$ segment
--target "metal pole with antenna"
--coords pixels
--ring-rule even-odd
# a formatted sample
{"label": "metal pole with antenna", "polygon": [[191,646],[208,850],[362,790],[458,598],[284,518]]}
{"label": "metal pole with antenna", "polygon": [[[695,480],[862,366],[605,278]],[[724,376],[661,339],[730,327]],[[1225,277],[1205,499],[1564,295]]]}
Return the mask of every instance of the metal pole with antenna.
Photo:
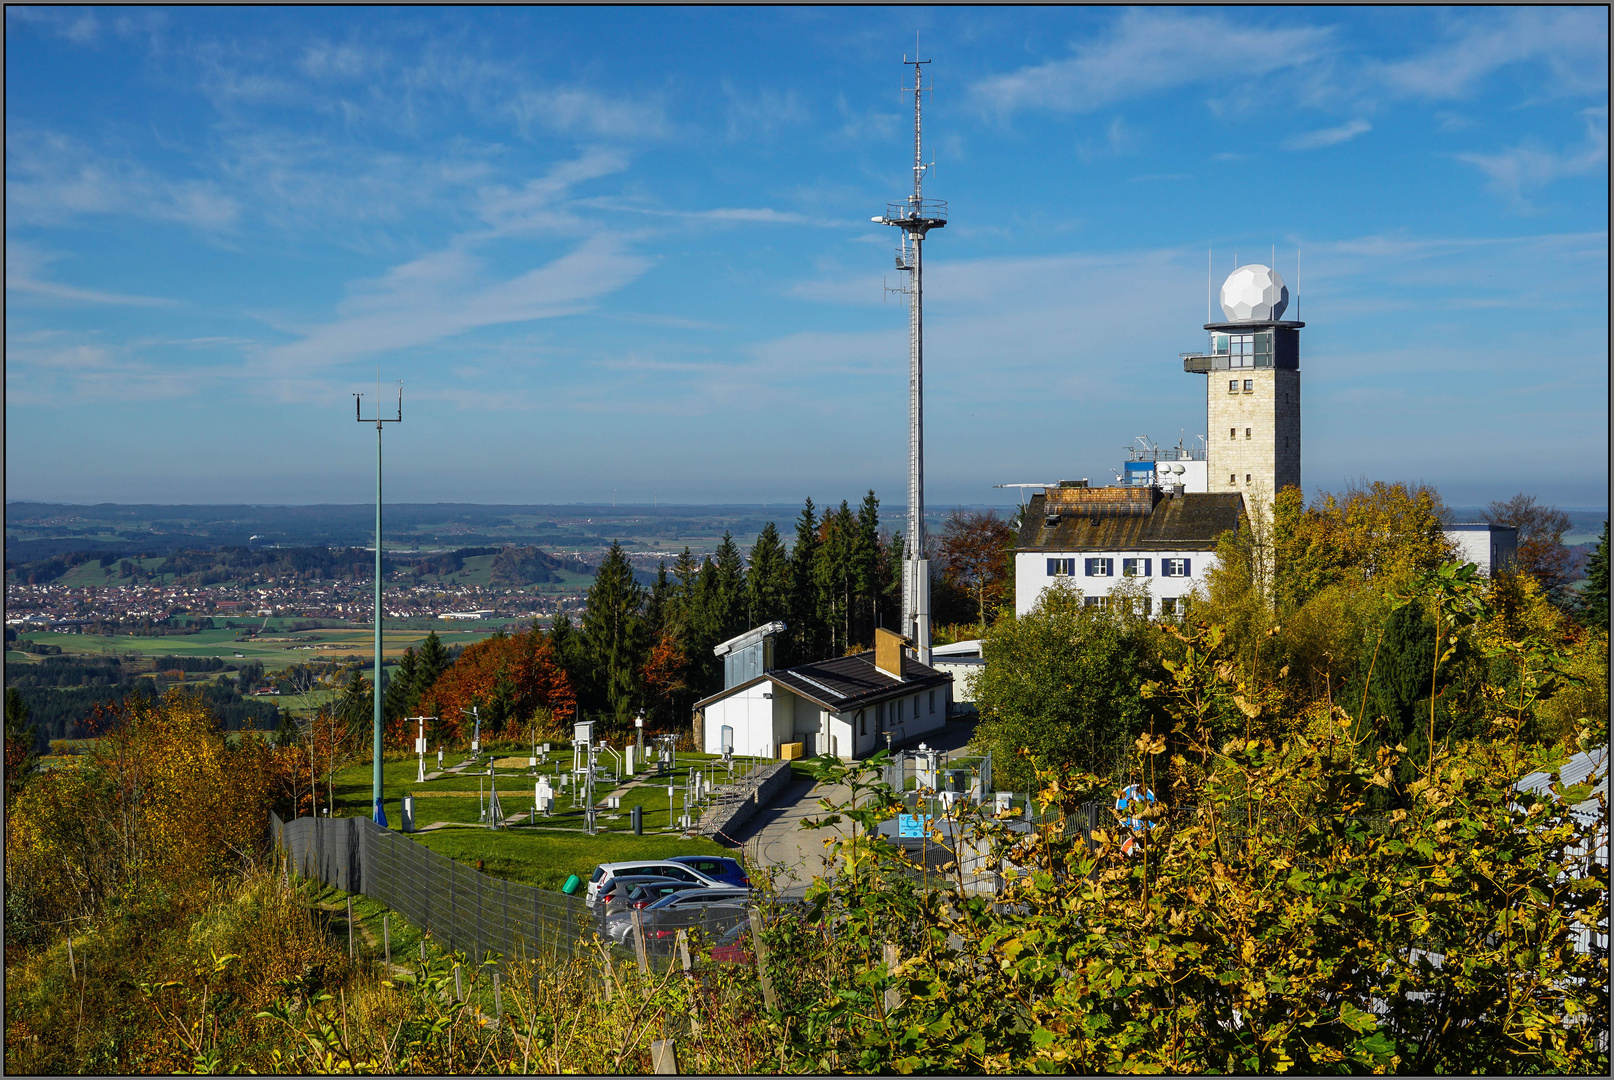
{"label": "metal pole with antenna", "polygon": [[908,523],[905,540],[906,553],[903,588],[903,629],[910,637],[921,664],[931,662],[928,562],[925,558],[923,459],[922,243],[927,231],[947,224],[947,204],[943,201],[925,201],[921,195],[925,172],[935,166],[923,163],[921,121],[924,65],[931,61],[903,57],[903,64],[915,66],[915,85],[901,89],[914,94],[914,142],[913,193],[902,203],[888,203],[886,214],[871,220],[902,229],[896,265],[911,275],[907,284],[894,290],[908,294],[910,311],[910,418]]}
{"label": "metal pole with antenna", "polygon": [[[385,418],[380,415],[380,372],[378,363],[377,370],[376,414],[373,419],[377,434],[374,613],[373,748],[373,821],[385,828],[388,824],[383,805],[382,755],[383,751],[383,617],[382,594],[383,579],[382,480],[382,435],[384,422],[401,422],[402,382],[398,383],[397,417]],[[372,422],[362,416],[362,394],[355,394],[356,420],[361,423]]]}

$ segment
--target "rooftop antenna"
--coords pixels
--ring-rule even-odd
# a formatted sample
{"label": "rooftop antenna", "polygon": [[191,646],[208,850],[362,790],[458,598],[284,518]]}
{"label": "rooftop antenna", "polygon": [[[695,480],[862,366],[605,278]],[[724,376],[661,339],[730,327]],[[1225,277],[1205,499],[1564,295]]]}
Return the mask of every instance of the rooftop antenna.
{"label": "rooftop antenna", "polygon": [[1213,322],[1212,308],[1213,286],[1212,248],[1208,246],[1207,251],[1207,323]]}
{"label": "rooftop antenna", "polygon": [[1295,320],[1299,322],[1300,308],[1300,292],[1299,288],[1300,274],[1301,252],[1299,243],[1297,243],[1295,277],[1295,288],[1294,292],[1295,310]]}
{"label": "rooftop antenna", "polygon": [[923,199],[922,181],[929,167],[923,162],[922,125],[923,66],[931,61],[918,59],[916,34],[916,57],[911,61],[904,55],[902,64],[914,66],[915,81],[913,87],[902,86],[902,93],[913,93],[914,127],[913,192],[905,201],[888,203],[886,213],[870,220],[901,229],[901,237],[896,255],[896,268],[910,275],[906,283],[893,290],[907,295],[910,309],[910,399],[908,527],[905,531],[902,628],[913,643],[919,662],[929,664],[931,657],[928,562],[925,558],[923,462],[922,336],[922,244],[928,230],[947,225],[947,203]]}
{"label": "rooftop antenna", "polygon": [[[382,435],[384,422],[401,422],[402,382],[398,383],[397,417],[387,419],[380,414],[380,366],[378,362],[377,367],[376,415],[373,419],[377,434],[374,616],[373,745],[373,820],[384,828],[388,825],[382,801],[382,720],[384,689],[383,684],[383,618],[382,595],[383,578],[382,555],[383,547],[382,512]],[[356,420],[361,423],[373,422],[362,416],[362,394],[355,394]]]}

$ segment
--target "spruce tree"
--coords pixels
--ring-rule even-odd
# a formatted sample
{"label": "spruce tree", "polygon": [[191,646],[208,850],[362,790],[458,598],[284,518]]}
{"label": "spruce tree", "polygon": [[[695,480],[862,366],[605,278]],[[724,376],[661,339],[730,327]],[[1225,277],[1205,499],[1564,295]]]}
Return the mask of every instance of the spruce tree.
{"label": "spruce tree", "polygon": [[407,648],[400,660],[396,671],[387,681],[383,701],[384,718],[391,721],[412,715],[419,698],[419,666],[414,648]]}
{"label": "spruce tree", "polygon": [[1608,630],[1610,622],[1609,542],[1610,535],[1609,521],[1605,520],[1603,531],[1598,544],[1586,567],[1586,583],[1580,595],[1579,607],[1582,622],[1589,627]]}
{"label": "spruce tree", "polygon": [[588,595],[582,626],[588,661],[605,707],[617,717],[628,717],[638,702],[639,690],[638,673],[648,653],[648,641],[643,620],[644,590],[635,579],[631,566],[618,541],[613,543],[596,574]]}
{"label": "spruce tree", "polygon": [[879,503],[874,491],[870,488],[859,508],[851,556],[851,567],[853,590],[857,598],[851,621],[854,640],[860,644],[872,643],[873,631],[878,621],[878,608],[881,579],[878,509]]}
{"label": "spruce tree", "polygon": [[745,573],[743,558],[730,533],[726,530],[713,559],[716,572],[716,609],[713,614],[718,642],[739,634],[750,628],[744,603]]}
{"label": "spruce tree", "polygon": [[788,623],[789,560],[774,523],[769,521],[759,534],[751,552],[746,581],[745,606],[749,625],[754,627],[783,619]]}
{"label": "spruce tree", "polygon": [[823,658],[823,630],[818,615],[817,590],[815,572],[819,548],[818,523],[813,502],[809,496],[796,522],[796,535],[790,558],[790,590],[788,604],[791,649],[789,663],[796,664]]}

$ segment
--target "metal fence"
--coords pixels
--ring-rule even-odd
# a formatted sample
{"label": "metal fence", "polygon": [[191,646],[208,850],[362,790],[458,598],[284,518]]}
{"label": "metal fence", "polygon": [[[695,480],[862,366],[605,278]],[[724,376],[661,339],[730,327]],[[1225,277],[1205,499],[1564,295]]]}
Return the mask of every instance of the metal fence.
{"label": "metal fence", "polygon": [[747,918],[742,907],[722,907],[642,911],[636,921],[631,912],[595,912],[580,898],[490,876],[453,861],[365,818],[298,818],[288,822],[271,813],[272,838],[293,871],[352,893],[362,893],[393,909],[448,950],[457,950],[478,961],[490,953],[506,959],[564,960],[599,939],[632,955],[638,952],[632,932],[639,931],[650,960],[670,958],[680,930],[693,942],[722,940]]}
{"label": "metal fence", "polygon": [[494,877],[461,865],[364,818],[299,818],[287,823],[271,814],[272,838],[284,850],[292,870],[349,892],[362,893],[389,906],[448,948],[478,959],[490,952],[508,958],[567,957],[596,933],[597,924],[582,899]]}

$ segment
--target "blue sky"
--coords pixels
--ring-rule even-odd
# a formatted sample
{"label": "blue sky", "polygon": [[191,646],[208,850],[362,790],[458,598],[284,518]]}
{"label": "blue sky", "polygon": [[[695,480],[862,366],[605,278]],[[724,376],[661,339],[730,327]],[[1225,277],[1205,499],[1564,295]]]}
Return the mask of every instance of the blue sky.
{"label": "blue sky", "polygon": [[951,223],[926,244],[927,502],[1014,502],[993,483],[1110,475],[1137,434],[1169,445],[1204,433],[1204,384],[1176,356],[1203,346],[1208,248],[1217,274],[1276,253],[1302,318],[1304,477],[1309,493],[1360,478],[1430,481],[1458,506],[1529,491],[1565,507],[1608,505],[1608,17],[1605,8],[1539,9],[167,9],[7,9],[6,90],[6,498],[82,502],[364,502],[373,484],[373,430],[354,424],[351,393],[402,379],[406,422],[387,431],[389,500],[498,502],[798,502],[878,494],[900,505],[906,465],[906,314],[884,292],[895,235],[868,220],[911,187],[911,103],[900,94],[917,33],[936,88],[926,102],[927,196],[950,201]]}

